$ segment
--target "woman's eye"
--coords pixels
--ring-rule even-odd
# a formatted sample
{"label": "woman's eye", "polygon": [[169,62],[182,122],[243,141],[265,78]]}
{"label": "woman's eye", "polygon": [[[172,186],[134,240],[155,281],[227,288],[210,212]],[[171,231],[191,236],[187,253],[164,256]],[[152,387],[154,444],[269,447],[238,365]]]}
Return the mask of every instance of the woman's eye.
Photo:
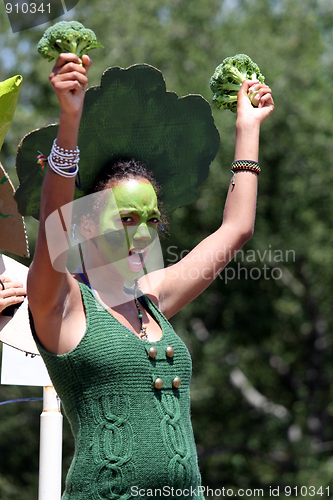
{"label": "woman's eye", "polygon": [[151,220],[150,218],[148,222],[154,224],[158,224],[160,222],[158,218],[152,218]]}
{"label": "woman's eye", "polygon": [[121,219],[122,223],[130,223],[132,222],[132,218],[130,217],[122,217]]}

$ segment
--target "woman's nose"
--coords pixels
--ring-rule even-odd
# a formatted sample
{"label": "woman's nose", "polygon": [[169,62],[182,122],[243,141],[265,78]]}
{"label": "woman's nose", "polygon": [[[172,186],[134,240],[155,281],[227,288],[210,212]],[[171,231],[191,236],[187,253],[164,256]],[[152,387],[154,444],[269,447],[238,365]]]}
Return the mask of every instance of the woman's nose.
{"label": "woman's nose", "polygon": [[135,240],[148,241],[151,239],[151,235],[148,228],[147,224],[142,222],[142,223],[138,225],[135,233],[133,239]]}

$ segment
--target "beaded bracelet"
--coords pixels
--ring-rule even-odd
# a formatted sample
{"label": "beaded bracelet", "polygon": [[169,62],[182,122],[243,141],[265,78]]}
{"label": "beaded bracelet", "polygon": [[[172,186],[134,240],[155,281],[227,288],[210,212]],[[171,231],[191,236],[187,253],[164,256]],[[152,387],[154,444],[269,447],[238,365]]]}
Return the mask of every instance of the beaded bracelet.
{"label": "beaded bracelet", "polygon": [[260,167],[258,162],[250,160],[237,160],[231,163],[231,171],[233,174],[233,180],[232,184],[234,187],[235,183],[235,175],[237,171],[250,171],[256,173],[258,176],[261,171]]}
{"label": "beaded bracelet", "polygon": [[53,143],[52,148],[50,154],[48,158],[48,164],[51,169],[57,174],[63,177],[69,178],[77,175],[79,168],[79,150],[77,146],[75,150],[69,150],[59,147],[55,139]]}

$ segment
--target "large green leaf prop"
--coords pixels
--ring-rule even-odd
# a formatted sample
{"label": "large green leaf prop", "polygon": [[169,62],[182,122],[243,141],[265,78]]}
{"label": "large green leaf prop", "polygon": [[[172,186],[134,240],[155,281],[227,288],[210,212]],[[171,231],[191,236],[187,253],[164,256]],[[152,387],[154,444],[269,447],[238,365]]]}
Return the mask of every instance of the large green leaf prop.
{"label": "large green leaf prop", "polygon": [[0,146],[0,150],[1,150],[5,137],[9,129],[11,122],[13,118],[16,106],[20,88],[21,84],[23,80],[22,76],[17,75],[0,83]]}
{"label": "large green leaf prop", "polygon": [[[108,159],[121,157],[138,159],[145,162],[162,188],[161,196],[166,210],[171,211],[180,206],[186,205],[195,199],[198,187],[207,177],[210,164],[218,151],[220,139],[213,120],[209,103],[201,95],[191,95],[179,98],[175,93],[166,91],[165,81],[160,71],[146,64],[139,64],[125,69],[117,67],[110,68],[103,73],[100,87],[92,87],[86,93],[83,112],[79,134],[81,191],[76,189],[75,198],[85,195],[89,190]],[[39,218],[39,204],[42,182],[46,171],[35,161],[39,151],[48,155],[57,132],[57,125],[52,125],[45,128],[34,131],[26,136],[19,146],[16,165],[20,184],[15,196],[21,213]]]}
{"label": "large green leaf prop", "polygon": [[25,257],[29,257],[29,249],[25,226],[23,217],[18,212],[18,208],[14,198],[14,193],[15,191],[12,183],[1,163],[0,164],[0,251],[10,252],[17,255]]}
{"label": "large green leaf prop", "polygon": [[[0,162],[0,250],[13,253],[25,257],[29,257],[29,250],[27,237],[23,218],[18,212],[18,208],[14,198],[14,188],[8,175]],[[21,85],[23,78],[19,74],[0,83],[0,151],[12,121],[14,114]]]}

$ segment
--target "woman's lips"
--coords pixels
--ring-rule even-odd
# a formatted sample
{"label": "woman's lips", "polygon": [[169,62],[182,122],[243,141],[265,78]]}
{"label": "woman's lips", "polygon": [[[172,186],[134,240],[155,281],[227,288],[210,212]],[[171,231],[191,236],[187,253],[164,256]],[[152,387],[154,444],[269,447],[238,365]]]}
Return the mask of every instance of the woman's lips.
{"label": "woman's lips", "polygon": [[130,250],[128,257],[127,255],[127,260],[129,268],[131,271],[138,272],[142,270],[145,264],[146,256],[147,258],[148,249],[146,248],[144,249],[134,249]]}

